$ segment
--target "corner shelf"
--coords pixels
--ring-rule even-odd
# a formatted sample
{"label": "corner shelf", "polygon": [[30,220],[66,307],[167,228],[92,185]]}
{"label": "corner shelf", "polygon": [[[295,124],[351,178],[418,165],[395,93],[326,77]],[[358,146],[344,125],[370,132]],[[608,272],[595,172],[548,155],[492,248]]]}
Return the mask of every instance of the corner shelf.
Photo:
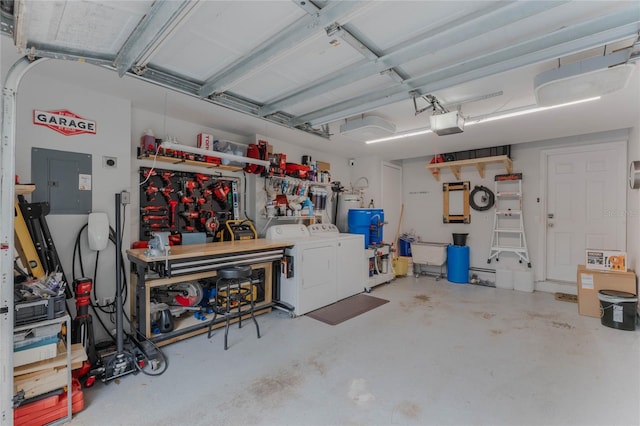
{"label": "corner shelf", "polygon": [[[457,180],[460,180],[461,167],[475,165],[481,178],[485,178],[485,165],[493,163],[502,163],[506,169],[506,173],[512,173],[513,167],[512,160],[506,155],[480,158],[463,160],[439,163],[429,164],[425,167],[431,171],[449,168],[452,172]],[[440,178],[439,173],[434,175],[435,180],[439,182]]]}

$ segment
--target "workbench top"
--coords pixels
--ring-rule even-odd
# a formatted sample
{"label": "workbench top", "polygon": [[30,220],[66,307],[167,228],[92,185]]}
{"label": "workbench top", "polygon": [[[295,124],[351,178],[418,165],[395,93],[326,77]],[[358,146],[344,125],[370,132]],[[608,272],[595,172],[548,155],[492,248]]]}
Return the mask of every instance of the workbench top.
{"label": "workbench top", "polygon": [[188,258],[206,256],[211,256],[245,252],[249,252],[283,248],[294,246],[293,242],[269,239],[252,239],[250,240],[240,240],[188,245],[178,245],[170,247],[170,253],[168,256],[148,257],[144,255],[146,248],[132,249],[127,249],[127,254],[131,260],[135,259],[147,263],[167,259],[171,260]]}

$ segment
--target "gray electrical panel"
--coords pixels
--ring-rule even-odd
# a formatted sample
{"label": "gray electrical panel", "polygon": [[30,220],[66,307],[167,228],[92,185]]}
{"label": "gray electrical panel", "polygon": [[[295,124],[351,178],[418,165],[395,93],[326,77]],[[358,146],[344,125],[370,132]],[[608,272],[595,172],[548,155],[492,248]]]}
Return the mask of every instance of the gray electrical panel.
{"label": "gray electrical panel", "polygon": [[32,148],[31,155],[31,169],[32,180],[36,187],[32,195],[32,202],[48,202],[50,207],[50,214],[89,214],[92,209],[92,154],[69,152],[39,148]]}

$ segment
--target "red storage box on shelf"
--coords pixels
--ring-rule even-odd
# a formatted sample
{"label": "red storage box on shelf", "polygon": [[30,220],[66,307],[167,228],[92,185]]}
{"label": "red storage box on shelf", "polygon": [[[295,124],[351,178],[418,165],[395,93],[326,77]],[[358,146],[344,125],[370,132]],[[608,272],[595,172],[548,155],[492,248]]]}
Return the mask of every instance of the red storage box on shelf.
{"label": "red storage box on shelf", "polygon": [[307,166],[294,163],[286,163],[285,174],[295,178],[306,179],[307,175],[310,170],[311,169]]}
{"label": "red storage box on shelf", "polygon": [[[65,390],[63,393],[51,396],[19,406],[14,409],[14,426],[37,426],[47,424],[66,417],[68,413],[67,397],[67,393]],[[72,415],[84,409],[84,403],[83,392],[80,383],[77,379],[72,378]]]}

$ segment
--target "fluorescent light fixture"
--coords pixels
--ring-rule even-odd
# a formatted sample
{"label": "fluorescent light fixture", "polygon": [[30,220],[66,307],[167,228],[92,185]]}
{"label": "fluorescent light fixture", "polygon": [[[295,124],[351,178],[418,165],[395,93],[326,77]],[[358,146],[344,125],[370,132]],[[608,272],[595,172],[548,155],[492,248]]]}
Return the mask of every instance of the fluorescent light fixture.
{"label": "fluorescent light fixture", "polygon": [[160,147],[164,149],[169,149],[214,157],[228,159],[228,160],[243,163],[261,165],[266,167],[270,166],[270,161],[257,159],[235,155],[224,152],[203,149],[186,145],[168,142],[161,142]]}
{"label": "fluorescent light fixture", "polygon": [[[520,116],[548,110],[550,110],[575,105],[597,100],[602,97],[598,96],[566,103],[544,107],[539,107],[535,105],[530,105],[519,109],[513,110],[497,115],[490,115],[470,118],[465,122],[465,126],[468,126],[490,122],[508,118]],[[402,139],[415,136],[431,133],[432,129],[421,129],[384,138],[366,141],[366,144],[376,143]]]}
{"label": "fluorescent light fixture", "polygon": [[493,116],[477,117],[466,122],[466,126],[483,123],[530,114],[538,112],[560,108],[579,104],[597,100],[602,97],[598,96],[597,97],[593,97],[551,106],[543,107],[538,107],[534,105],[526,107],[522,109],[509,112]]}
{"label": "fluorescent light fixture", "polygon": [[410,137],[417,136],[430,133],[433,133],[431,129],[424,129],[422,130],[418,130],[407,133],[403,133],[389,137],[366,141],[366,144],[370,144],[389,141],[407,138]]}

